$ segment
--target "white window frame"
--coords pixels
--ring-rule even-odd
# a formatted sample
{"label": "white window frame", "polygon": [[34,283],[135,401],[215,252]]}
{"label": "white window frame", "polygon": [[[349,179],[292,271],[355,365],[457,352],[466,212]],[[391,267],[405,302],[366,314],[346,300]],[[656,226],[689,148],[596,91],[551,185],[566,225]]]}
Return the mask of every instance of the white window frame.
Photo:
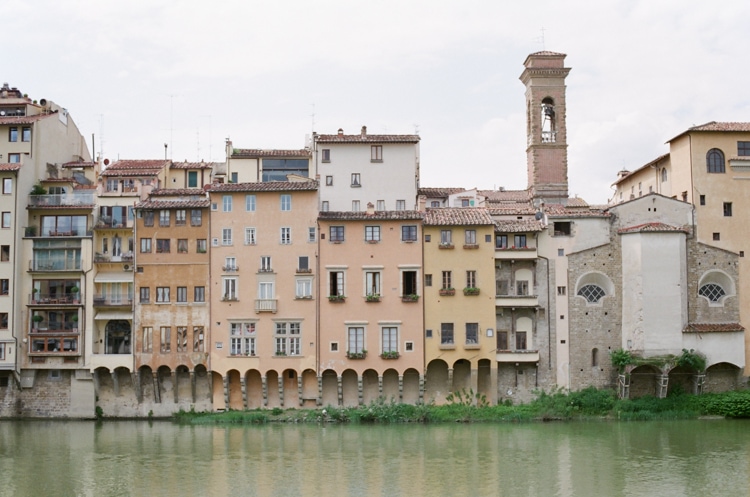
{"label": "white window frame", "polygon": [[270,281],[262,281],[258,283],[258,300],[272,300],[275,298],[274,287],[274,282]]}
{"label": "white window frame", "polygon": [[272,266],[272,257],[270,256],[261,256],[260,259],[260,272],[271,272],[273,271]]}
{"label": "white window frame", "polygon": [[244,234],[245,238],[244,239],[244,245],[254,245],[257,243],[256,232],[256,227],[245,227]]}
{"label": "white window frame", "polygon": [[232,234],[232,228],[222,228],[222,245],[226,246],[230,246],[233,245]]}
{"label": "white window frame", "polygon": [[317,241],[317,231],[316,227],[309,227],[308,230],[308,241],[309,243],[313,243]]}
{"label": "white window frame", "polygon": [[222,300],[227,301],[234,301],[238,300],[238,277],[222,277]]}
{"label": "white window frame", "polygon": [[365,269],[364,282],[365,283],[364,294],[365,297],[370,296],[378,296],[382,295],[382,270]]}
{"label": "white window frame", "polygon": [[399,349],[398,344],[399,340],[399,327],[394,325],[383,325],[381,328],[381,353],[398,353]]}
{"label": "white window frame", "polygon": [[377,206],[376,210],[379,211],[386,211],[385,200],[377,200]]}
{"label": "white window frame", "polygon": [[396,203],[396,210],[399,211],[405,211],[406,209],[406,205],[405,200],[397,200]]}
{"label": "white window frame", "polygon": [[301,355],[301,322],[297,321],[285,322],[280,322],[275,322],[274,331],[275,355],[297,356]]}
{"label": "white window frame", "polygon": [[225,212],[231,212],[232,210],[233,199],[232,195],[223,195],[222,198],[222,211]]}
{"label": "white window frame", "polygon": [[381,227],[378,225],[374,226],[365,226],[365,241],[372,242],[379,242],[381,239]]}
{"label": "white window frame", "polygon": [[245,207],[247,212],[252,212],[256,211],[256,195],[254,194],[248,194],[245,198]]}
{"label": "white window frame", "polygon": [[347,326],[347,354],[361,354],[366,350],[365,346],[366,340],[366,326]]}
{"label": "white window frame", "polygon": [[280,197],[280,205],[281,211],[291,211],[292,209],[292,198],[291,194],[281,194]]}
{"label": "white window frame", "polygon": [[312,298],[312,278],[306,277],[301,278],[296,278],[296,283],[295,287],[296,289],[295,294],[295,298],[302,299],[308,299]]}
{"label": "white window frame", "polygon": [[[346,271],[342,269],[332,269],[328,271],[328,279],[327,284],[328,292],[328,296],[339,296],[344,297],[346,294]],[[332,285],[332,278],[336,278],[336,294],[331,293]]]}
{"label": "white window frame", "polygon": [[285,245],[290,245],[291,243],[291,228],[289,227],[281,227],[280,230],[280,244]]}
{"label": "white window frame", "polygon": [[257,355],[256,346],[256,322],[230,322],[230,356],[253,356]]}
{"label": "white window frame", "polygon": [[5,194],[12,194],[13,190],[13,183],[12,178],[3,178],[3,189],[2,193]]}

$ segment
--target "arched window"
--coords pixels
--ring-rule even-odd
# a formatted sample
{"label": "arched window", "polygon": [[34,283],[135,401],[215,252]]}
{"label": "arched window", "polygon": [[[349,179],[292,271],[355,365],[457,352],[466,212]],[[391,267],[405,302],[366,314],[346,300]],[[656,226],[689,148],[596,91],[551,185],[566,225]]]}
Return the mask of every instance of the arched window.
{"label": "arched window", "polygon": [[725,290],[719,285],[714,283],[708,283],[700,287],[698,294],[707,298],[711,302],[719,302],[726,294]]}
{"label": "arched window", "polygon": [[715,148],[708,151],[706,158],[707,162],[707,169],[708,173],[725,173],[725,161],[723,152],[720,150]]}
{"label": "arched window", "polygon": [[603,288],[597,285],[593,284],[588,284],[581,287],[576,295],[584,297],[589,303],[598,303],[606,294]]}
{"label": "arched window", "polygon": [[734,281],[730,276],[723,271],[719,270],[710,270],[701,276],[698,285],[698,295],[705,298],[711,307],[719,306],[723,306],[725,298],[736,295],[736,289]]}
{"label": "arched window", "polygon": [[661,173],[661,180],[662,182],[666,182],[668,177],[668,174],[666,168],[662,168]]}
{"label": "arched window", "polygon": [[542,100],[541,109],[541,119],[542,125],[541,124],[542,143],[554,143],[556,140],[556,119],[554,105],[554,99],[547,97]]}

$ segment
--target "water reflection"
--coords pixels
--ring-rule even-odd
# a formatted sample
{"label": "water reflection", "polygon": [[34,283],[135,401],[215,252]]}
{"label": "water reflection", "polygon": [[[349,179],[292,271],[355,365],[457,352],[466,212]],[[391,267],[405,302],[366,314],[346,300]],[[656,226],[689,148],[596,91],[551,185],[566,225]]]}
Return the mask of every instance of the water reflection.
{"label": "water reflection", "polygon": [[0,421],[0,496],[124,496],[137,495],[192,496],[248,495],[257,496],[457,496],[653,496],[746,495],[750,484],[750,423],[745,421],[690,421],[667,423],[564,423],[508,425],[311,426],[307,425],[270,425],[258,427],[205,427],[179,426],[166,422],[82,422]]}

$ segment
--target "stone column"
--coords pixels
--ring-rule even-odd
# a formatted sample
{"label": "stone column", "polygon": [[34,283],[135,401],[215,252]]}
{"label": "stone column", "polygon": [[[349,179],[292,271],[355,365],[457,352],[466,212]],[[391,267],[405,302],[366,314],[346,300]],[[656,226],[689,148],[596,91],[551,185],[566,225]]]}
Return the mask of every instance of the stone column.
{"label": "stone column", "polygon": [[302,375],[298,374],[297,376],[298,392],[298,403],[301,408],[304,404],[303,391],[303,386]]}
{"label": "stone column", "polygon": [[337,376],[337,388],[338,406],[342,406],[343,404],[343,391],[342,378],[341,376]]}
{"label": "stone column", "polygon": [[398,378],[398,389],[399,395],[398,399],[401,404],[403,401],[403,375],[399,375]]}
{"label": "stone column", "polygon": [[161,399],[160,384],[158,375],[158,371],[152,373],[152,379],[154,387],[154,399],[155,403],[161,403]]}
{"label": "stone column", "polygon": [[170,375],[173,380],[173,390],[174,404],[178,404],[179,400],[178,389],[178,378],[177,373],[178,372],[174,371]]}
{"label": "stone column", "polygon": [[[120,390],[119,379],[116,371],[112,371],[111,376],[112,376],[114,393],[116,397],[120,397]],[[95,385],[97,396],[98,394],[99,386],[97,381],[96,383],[95,381]],[[97,378],[95,374],[95,379],[98,379]]]}
{"label": "stone column", "polygon": [[266,375],[261,377],[262,385],[262,403],[264,407],[268,407],[268,388],[267,379]]}
{"label": "stone column", "polygon": [[424,402],[425,384],[424,374],[420,374],[419,377],[419,402],[422,403]]}
{"label": "stone column", "polygon": [[191,388],[191,395],[192,403],[196,403],[196,399],[197,395],[196,390],[196,381],[195,372],[194,370],[189,372],[190,376]]}
{"label": "stone column", "polygon": [[244,409],[248,409],[247,393],[247,389],[246,380],[245,376],[241,375],[240,378],[240,382],[242,398],[242,404]]}
{"label": "stone column", "polygon": [[448,368],[447,372],[448,372],[447,386],[447,390],[452,393],[454,388],[453,381],[453,368]]}
{"label": "stone column", "polygon": [[285,406],[284,391],[284,382],[283,371],[277,378],[280,403],[281,407]]}
{"label": "stone column", "polygon": [[318,395],[316,401],[316,405],[318,406],[322,406],[322,376],[317,376],[318,391]]}
{"label": "stone column", "polygon": [[131,373],[133,380],[134,387],[136,395],[137,403],[143,403],[143,394],[141,380],[141,376],[139,371]]}
{"label": "stone column", "polygon": [[357,389],[358,387],[358,405],[363,405],[363,381],[362,377],[358,375],[358,381],[357,379],[358,384]]}
{"label": "stone column", "polygon": [[228,410],[230,407],[230,377],[231,376],[227,375],[223,377],[224,398],[225,402],[225,410]]}

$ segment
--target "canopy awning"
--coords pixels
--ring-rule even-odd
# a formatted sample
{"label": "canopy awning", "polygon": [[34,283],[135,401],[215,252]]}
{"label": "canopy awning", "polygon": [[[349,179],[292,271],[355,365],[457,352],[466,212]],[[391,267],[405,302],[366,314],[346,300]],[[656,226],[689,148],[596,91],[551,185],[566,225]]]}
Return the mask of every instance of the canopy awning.
{"label": "canopy awning", "polygon": [[94,282],[97,283],[118,282],[122,283],[129,282],[133,282],[133,272],[119,271],[121,272],[108,272],[98,273],[94,278]]}
{"label": "canopy awning", "polygon": [[125,311],[103,311],[97,313],[94,318],[96,320],[133,320],[133,313]]}

